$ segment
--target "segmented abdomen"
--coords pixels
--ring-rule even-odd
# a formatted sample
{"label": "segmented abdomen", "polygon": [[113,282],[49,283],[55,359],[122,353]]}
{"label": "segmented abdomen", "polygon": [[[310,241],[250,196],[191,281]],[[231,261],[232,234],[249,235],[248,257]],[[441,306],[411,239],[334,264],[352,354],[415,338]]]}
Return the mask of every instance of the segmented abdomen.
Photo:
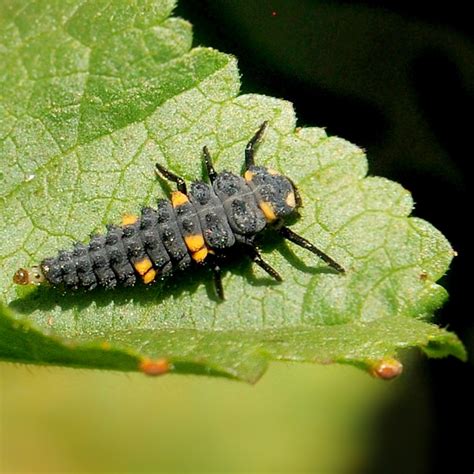
{"label": "segmented abdomen", "polygon": [[[108,226],[107,234],[93,236],[87,245],[80,243],[76,244],[72,251],[63,251],[55,258],[45,259],[41,264],[42,271],[46,279],[54,286],[63,284],[71,288],[83,287],[92,289],[99,285],[108,288],[113,288],[117,285],[134,286],[138,275],[146,283],[153,281],[159,270],[165,276],[172,268],[170,258],[157,232],[157,220],[158,212],[150,208],[143,208],[141,217],[134,222],[123,226]],[[176,238],[180,237],[177,233]]]}

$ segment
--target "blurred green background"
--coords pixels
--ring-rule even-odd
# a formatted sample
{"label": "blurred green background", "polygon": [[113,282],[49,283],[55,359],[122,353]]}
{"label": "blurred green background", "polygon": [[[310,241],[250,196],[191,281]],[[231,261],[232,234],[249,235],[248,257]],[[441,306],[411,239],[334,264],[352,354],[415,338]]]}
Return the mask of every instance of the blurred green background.
{"label": "blurred green background", "polygon": [[[403,398],[403,378],[387,384],[379,381],[352,367],[274,364],[264,378],[255,386],[227,380],[190,376],[171,376],[151,379],[142,375],[1,364],[2,472],[243,472],[365,472],[378,450],[380,417],[397,398]],[[386,454],[404,447],[423,459],[426,442],[419,436],[428,420],[425,395],[421,389],[406,412],[418,415],[414,433],[407,433],[407,441],[384,447]]]}
{"label": "blurred green background", "polygon": [[469,300],[472,239],[466,229],[466,205],[473,200],[469,187],[474,86],[474,51],[472,17],[465,2],[425,6],[422,2],[273,0],[182,0],[176,12],[194,24],[195,43],[214,47],[238,56],[244,92],[257,92],[287,99],[294,102],[300,125],[326,126],[329,134],[343,137],[367,149],[371,173],[397,180],[412,192],[417,204],[415,215],[428,219],[446,235],[460,255],[444,281],[452,298],[437,316],[437,322],[457,332],[471,351],[471,363],[415,358],[400,379],[384,384],[351,367],[274,364],[257,386],[201,377],[170,376],[154,379],[138,375],[0,364],[0,472],[170,472],[393,473],[472,472],[474,463],[469,457],[472,441],[459,433],[471,413],[474,335]]}

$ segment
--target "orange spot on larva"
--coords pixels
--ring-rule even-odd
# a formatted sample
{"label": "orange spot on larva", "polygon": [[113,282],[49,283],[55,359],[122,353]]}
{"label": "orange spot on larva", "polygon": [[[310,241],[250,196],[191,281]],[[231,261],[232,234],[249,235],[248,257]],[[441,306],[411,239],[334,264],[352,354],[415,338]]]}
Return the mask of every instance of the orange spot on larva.
{"label": "orange spot on larva", "polygon": [[189,201],[188,197],[183,193],[179,191],[175,191],[171,193],[171,200],[173,208],[175,208],[185,204]]}
{"label": "orange spot on larva", "polygon": [[254,173],[249,170],[247,170],[244,175],[244,177],[247,182],[251,182],[253,180],[254,174]]}
{"label": "orange spot on larva", "polygon": [[202,234],[195,234],[193,235],[188,235],[184,237],[185,243],[189,251],[192,253],[196,252],[203,248],[205,245],[204,239]]}
{"label": "orange spot on larva", "polygon": [[122,217],[122,225],[124,226],[133,224],[137,222],[138,218],[136,215],[125,213]]}
{"label": "orange spot on larva", "polygon": [[100,347],[104,350],[110,350],[111,346],[111,344],[107,341],[103,341],[100,345]]}
{"label": "orange spot on larva", "polygon": [[152,267],[152,263],[150,259],[146,257],[142,259],[133,263],[133,265],[136,271],[142,276],[146,274]]}
{"label": "orange spot on larva", "polygon": [[201,263],[204,261],[208,254],[208,249],[205,247],[202,248],[196,252],[192,253],[192,255],[191,255],[194,261],[198,262],[196,263]]}
{"label": "orange spot on larva", "polygon": [[389,380],[394,378],[398,376],[402,373],[403,369],[403,365],[399,360],[392,358],[383,359],[375,363],[372,367],[371,372],[374,377],[379,378],[385,380]]}
{"label": "orange spot on larva", "polygon": [[274,222],[277,218],[273,209],[272,203],[268,202],[261,201],[260,203],[259,201],[259,206],[263,213],[268,223]]}
{"label": "orange spot on larva", "polygon": [[163,359],[152,359],[146,358],[142,359],[139,365],[139,370],[147,375],[151,375],[155,376],[164,374],[168,372],[170,368],[170,365],[167,359],[161,358]]}
{"label": "orange spot on larva", "polygon": [[142,275],[143,282],[146,284],[149,284],[153,282],[157,274],[157,272],[152,268],[150,268],[145,275]]}

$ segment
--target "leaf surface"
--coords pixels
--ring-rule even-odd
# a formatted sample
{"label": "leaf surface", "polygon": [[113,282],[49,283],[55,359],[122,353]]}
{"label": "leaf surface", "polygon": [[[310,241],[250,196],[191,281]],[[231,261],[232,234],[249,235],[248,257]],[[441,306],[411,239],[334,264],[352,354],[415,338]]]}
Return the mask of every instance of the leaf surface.
{"label": "leaf surface", "polygon": [[[0,156],[2,167],[0,178],[0,248],[2,300],[10,306],[1,307],[0,356],[5,360],[127,370],[145,370],[147,361],[166,361],[166,367],[177,372],[207,373],[256,381],[271,360],[344,362],[371,369],[382,360],[389,360],[399,349],[417,345],[433,356],[452,354],[464,359],[464,350],[456,336],[426,321],[448,296],[436,282],[448,269],[454,251],[444,237],[426,221],[409,216],[413,206],[410,194],[401,186],[383,178],[367,177],[367,161],[361,149],[318,128],[295,129],[296,119],[291,103],[260,95],[239,95],[239,75],[235,58],[208,48],[191,48],[191,26],[182,19],[169,17],[174,4],[169,1],[40,1],[7,3],[0,20]],[[106,222],[119,222],[121,213],[136,212],[166,195],[168,187],[154,178],[154,162],[159,162],[191,181],[202,178],[201,149],[208,145],[218,170],[241,171],[244,147],[264,119],[271,124],[258,153],[257,161],[293,178],[303,197],[302,218],[292,227],[348,268],[347,275],[336,275],[309,253],[270,235],[263,236],[261,246],[265,259],[283,275],[285,282],[277,286],[249,262],[235,261],[225,270],[224,287],[227,301],[217,304],[209,273],[204,269],[190,270],[151,286],[73,294],[50,288],[27,289],[14,286],[10,278],[18,267],[35,264],[95,232],[103,232]]]}

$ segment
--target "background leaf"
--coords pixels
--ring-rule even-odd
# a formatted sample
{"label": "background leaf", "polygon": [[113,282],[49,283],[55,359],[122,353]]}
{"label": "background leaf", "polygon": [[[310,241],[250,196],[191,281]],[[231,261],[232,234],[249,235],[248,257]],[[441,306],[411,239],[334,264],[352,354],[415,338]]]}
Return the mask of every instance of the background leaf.
{"label": "background leaf", "polygon": [[[168,360],[175,371],[219,374],[255,381],[271,359],[347,362],[371,369],[380,360],[392,357],[398,348],[419,345],[432,355],[466,355],[456,336],[422,321],[444,302],[447,292],[435,283],[446,271],[453,253],[446,239],[424,220],[407,217],[413,208],[410,194],[398,185],[382,178],[366,177],[367,165],[362,150],[337,137],[328,138],[323,130],[314,128],[295,130],[295,116],[290,103],[259,95],[238,96],[239,80],[235,59],[214,50],[191,47],[190,27],[184,20],[169,18],[172,2],[63,2],[59,5],[46,1],[34,3],[11,2],[2,17],[2,49],[0,153],[2,157],[2,225],[0,229],[1,287],[10,306],[4,313],[0,355],[9,360],[134,370],[147,358]],[[96,231],[125,212],[135,212],[165,193],[153,177],[153,163],[158,160],[188,179],[201,178],[200,149],[207,144],[215,158],[217,168],[240,172],[245,144],[265,118],[272,123],[257,158],[293,178],[300,188],[305,208],[296,230],[331,254],[349,270],[346,277],[327,273],[324,265],[305,253],[269,236],[261,242],[266,259],[282,273],[286,282],[278,286],[243,262],[230,266],[224,282],[227,302],[216,304],[207,272],[201,270],[180,275],[151,287],[64,295],[57,290],[43,288],[31,291],[12,287],[11,276],[17,267],[36,262]]]}

